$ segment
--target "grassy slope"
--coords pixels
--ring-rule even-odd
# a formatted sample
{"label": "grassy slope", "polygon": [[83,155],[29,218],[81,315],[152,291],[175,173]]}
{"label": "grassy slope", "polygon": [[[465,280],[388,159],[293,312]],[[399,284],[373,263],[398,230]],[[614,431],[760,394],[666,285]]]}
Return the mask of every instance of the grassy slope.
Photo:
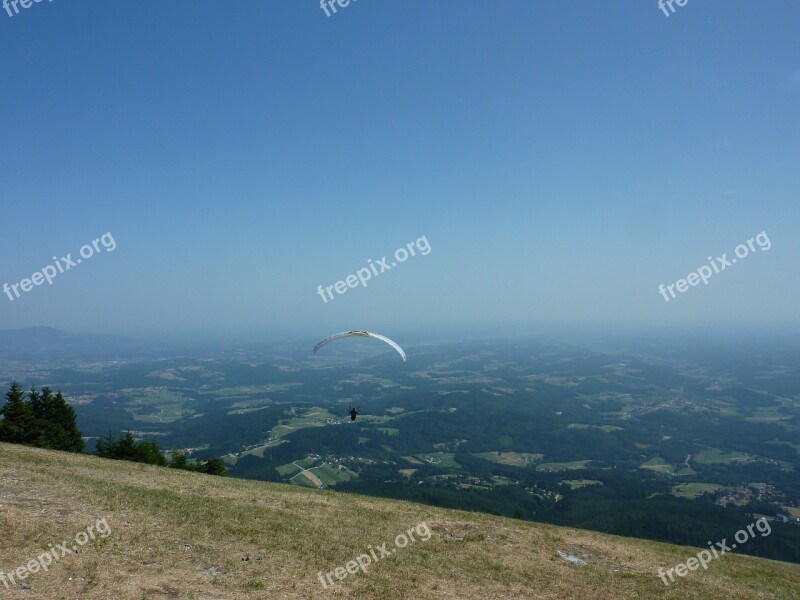
{"label": "grassy slope", "polygon": [[[63,598],[330,598],[482,598],[601,599],[656,598],[797,599],[800,588],[799,566],[729,554],[711,563],[707,571],[695,571],[667,588],[657,576],[658,567],[672,568],[698,552],[694,549],[387,500],[273,484],[212,477],[161,468],[0,444],[0,571],[12,570],[106,516],[112,533],[61,559],[48,570],[27,577],[31,589],[8,591],[0,584],[0,598],[58,599]],[[385,541],[391,549],[394,537],[425,520],[434,534],[427,542],[421,540],[337,584],[336,589],[324,589],[317,578],[318,571],[330,571]],[[589,566],[573,566],[557,556],[557,550],[587,555]]]}

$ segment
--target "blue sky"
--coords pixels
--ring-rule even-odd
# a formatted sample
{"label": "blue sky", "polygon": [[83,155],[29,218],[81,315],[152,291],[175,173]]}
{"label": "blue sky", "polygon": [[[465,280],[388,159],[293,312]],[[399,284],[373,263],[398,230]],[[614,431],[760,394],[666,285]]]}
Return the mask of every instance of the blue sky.
{"label": "blue sky", "polygon": [[[390,333],[433,325],[460,331],[567,324],[605,327],[798,325],[800,192],[800,3],[693,0],[666,18],[654,0],[599,2],[358,0],[328,18],[315,1],[87,2],[56,0],[36,4],[12,17],[0,10],[0,82],[5,103],[0,126],[3,234],[0,238],[0,284],[17,282],[109,231],[118,245],[13,300],[0,294],[0,328],[46,325],[70,331],[161,333],[323,334],[355,327]],[[764,230],[773,244],[667,303],[658,293],[658,284],[670,284]],[[432,249],[324,304],[317,291],[424,235]]]}

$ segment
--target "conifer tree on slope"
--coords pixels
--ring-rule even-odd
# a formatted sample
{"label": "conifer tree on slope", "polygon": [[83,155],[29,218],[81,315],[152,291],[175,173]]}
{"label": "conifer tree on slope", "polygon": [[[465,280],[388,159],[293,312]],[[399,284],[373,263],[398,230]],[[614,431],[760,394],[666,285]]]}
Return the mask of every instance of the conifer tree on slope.
{"label": "conifer tree on slope", "polygon": [[58,392],[53,396],[50,388],[43,388],[42,395],[44,410],[44,417],[47,422],[55,425],[56,429],[52,440],[53,448],[73,452],[83,452],[84,444],[81,433],[78,429],[75,411],[65,400],[62,393]]}
{"label": "conifer tree on slope", "polygon": [[0,441],[22,444],[27,444],[45,448],[75,452],[83,452],[84,444],[81,434],[77,427],[76,415],[71,406],[65,401],[60,391],[54,396],[49,388],[44,387],[40,393],[32,386],[27,399],[18,383],[14,382],[6,395],[7,402],[0,412],[4,418],[0,423]]}
{"label": "conifer tree on slope", "polygon": [[0,440],[8,442],[21,444],[30,443],[33,437],[34,414],[30,404],[25,401],[23,391],[18,383],[13,382],[10,389],[5,395],[7,402],[0,412],[3,416],[2,427],[0,427]]}

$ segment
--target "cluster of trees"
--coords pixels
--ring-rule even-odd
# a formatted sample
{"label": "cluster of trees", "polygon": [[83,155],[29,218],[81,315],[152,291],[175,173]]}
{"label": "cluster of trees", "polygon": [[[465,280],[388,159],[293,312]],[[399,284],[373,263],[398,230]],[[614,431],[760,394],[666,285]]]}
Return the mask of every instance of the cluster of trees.
{"label": "cluster of trees", "polygon": [[98,439],[96,445],[96,455],[105,458],[150,464],[221,476],[228,476],[227,470],[220,458],[212,458],[202,462],[190,462],[185,453],[179,452],[173,452],[169,461],[157,442],[151,440],[144,440],[136,441],[131,432],[128,432],[116,439],[111,433],[105,438]]}
{"label": "cluster of trees", "polygon": [[61,392],[54,394],[48,387],[44,387],[40,392],[33,388],[26,394],[15,381],[6,394],[6,404],[0,411],[3,418],[0,422],[0,441],[35,446],[43,448],[79,453],[83,451],[84,443],[80,432],[77,427],[75,413],[72,407],[65,401]]}
{"label": "cluster of trees", "polygon": [[[24,392],[19,384],[14,381],[6,395],[6,403],[0,411],[0,441],[49,449],[80,453],[84,452],[84,442],[77,424],[75,411],[66,401],[61,392],[54,394],[50,388],[43,387],[41,392],[32,387],[29,392]],[[117,439],[112,435],[99,439],[96,444],[96,454],[100,457],[151,464],[227,477],[227,471],[221,459],[215,458],[200,462],[191,462],[184,453],[174,452],[168,462],[164,452],[155,441],[147,440],[136,441],[129,431]]]}

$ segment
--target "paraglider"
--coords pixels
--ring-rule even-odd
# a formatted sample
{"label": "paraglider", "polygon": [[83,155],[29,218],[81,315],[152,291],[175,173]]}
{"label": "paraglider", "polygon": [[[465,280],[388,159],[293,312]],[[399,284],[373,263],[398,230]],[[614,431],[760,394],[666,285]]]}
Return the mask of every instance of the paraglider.
{"label": "paraglider", "polygon": [[351,420],[352,421],[356,420],[358,413],[359,415],[359,410],[356,408],[351,407],[349,411]]}
{"label": "paraglider", "polygon": [[395,349],[400,355],[402,357],[403,363],[406,363],[407,358],[405,352],[396,342],[380,334],[362,330],[353,330],[346,332],[338,333],[327,338],[318,343],[314,348],[313,353],[315,353],[325,345],[335,340],[347,337],[368,337],[380,340],[386,343]]}

